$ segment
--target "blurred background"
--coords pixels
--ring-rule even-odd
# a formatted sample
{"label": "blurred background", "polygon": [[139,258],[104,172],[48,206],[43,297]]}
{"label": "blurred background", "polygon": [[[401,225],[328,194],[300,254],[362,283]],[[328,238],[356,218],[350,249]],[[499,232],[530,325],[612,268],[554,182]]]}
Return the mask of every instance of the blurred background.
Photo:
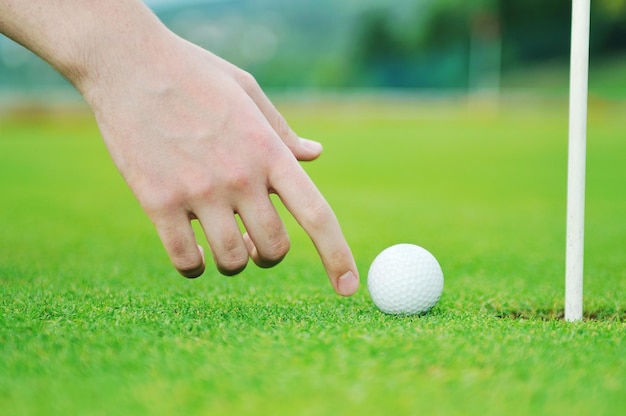
{"label": "blurred background", "polygon": [[[145,0],[148,4],[173,31],[251,72],[268,92],[302,92],[399,91],[433,95],[442,94],[455,95],[478,94],[496,96],[512,93],[566,95],[568,90],[568,69],[571,10],[571,0],[350,0]],[[608,99],[626,98],[626,0],[593,0],[592,17],[590,94]],[[54,102],[79,100],[78,96],[63,78],[33,54],[6,38],[0,36],[0,100],[5,106],[21,102]]]}

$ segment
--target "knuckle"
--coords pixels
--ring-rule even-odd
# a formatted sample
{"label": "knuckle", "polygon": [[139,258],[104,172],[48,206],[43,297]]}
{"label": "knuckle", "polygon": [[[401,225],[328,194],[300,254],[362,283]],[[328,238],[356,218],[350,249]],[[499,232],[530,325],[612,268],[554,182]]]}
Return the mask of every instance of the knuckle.
{"label": "knuckle", "polygon": [[178,209],[184,202],[185,198],[183,192],[179,189],[158,189],[157,191],[145,193],[137,196],[141,205],[148,215],[153,216],[158,216],[172,212]]}
{"label": "knuckle", "polygon": [[245,193],[252,185],[252,178],[248,173],[241,169],[233,169],[230,173],[227,179],[227,187],[232,191],[241,193]]}
{"label": "knuckle", "polygon": [[244,70],[241,70],[236,73],[235,77],[240,86],[246,91],[249,92],[256,89],[260,88],[258,83],[255,78],[252,74]]}
{"label": "knuckle", "polygon": [[204,269],[204,265],[199,257],[193,253],[182,253],[175,256],[171,259],[174,266],[179,272],[182,275],[189,278],[194,278],[199,276],[203,273]]}
{"label": "knuckle", "polygon": [[323,228],[330,222],[335,220],[334,214],[327,203],[323,200],[321,201],[313,202],[309,204],[305,213],[304,221],[306,221],[307,225],[311,229],[318,229]]}
{"label": "knuckle", "polygon": [[137,193],[137,197],[145,211],[156,216],[166,215],[184,208],[196,201],[211,201],[217,193],[217,184],[214,179],[201,170],[189,168],[182,177],[166,179],[145,189]]}
{"label": "knuckle", "polygon": [[285,257],[288,252],[290,248],[290,242],[288,238],[279,238],[271,241],[268,247],[264,253],[262,253],[263,261],[262,267],[266,264],[270,267],[279,263]]}
{"label": "knuckle", "polygon": [[267,128],[251,128],[245,133],[250,142],[253,143],[256,148],[256,152],[263,158],[267,158],[271,161],[275,156],[278,149],[279,137],[274,130]]}
{"label": "knuckle", "polygon": [[220,273],[228,276],[237,274],[244,270],[248,262],[248,254],[246,249],[242,246],[238,240],[231,238],[233,239],[228,239],[223,242],[224,246],[224,250],[216,259],[217,266]]}
{"label": "knuckle", "polygon": [[225,256],[235,257],[241,254],[243,251],[241,247],[241,240],[238,234],[232,232],[222,238],[222,250]]}
{"label": "knuckle", "polygon": [[215,184],[209,180],[193,183],[193,187],[189,188],[187,192],[189,196],[190,201],[196,202],[200,201],[204,203],[214,202],[218,193]]}
{"label": "knuckle", "polygon": [[279,113],[277,113],[273,125],[275,130],[279,137],[283,138],[287,138],[296,134],[292,130],[285,118]]}
{"label": "knuckle", "polygon": [[220,273],[227,276],[232,276],[237,274],[241,272],[246,268],[248,262],[248,258],[246,254],[245,258],[244,256],[228,258],[221,258],[217,260],[217,267]]}
{"label": "knuckle", "polygon": [[327,260],[330,265],[336,265],[341,270],[338,270],[344,272],[344,265],[349,264],[352,258],[352,255],[348,247],[343,248],[339,248],[334,250],[327,254]]}

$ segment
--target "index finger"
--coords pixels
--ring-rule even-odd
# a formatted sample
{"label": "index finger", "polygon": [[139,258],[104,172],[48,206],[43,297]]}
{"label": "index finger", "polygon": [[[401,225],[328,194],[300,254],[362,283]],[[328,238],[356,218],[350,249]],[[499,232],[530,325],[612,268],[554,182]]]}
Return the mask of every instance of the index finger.
{"label": "index finger", "polygon": [[355,293],[359,285],[359,274],[351,251],[346,241],[338,221],[331,207],[306,173],[292,155],[282,162],[275,165],[274,176],[270,177],[272,187],[286,207],[309,236],[313,242],[320,256],[332,286],[339,295],[349,296]]}

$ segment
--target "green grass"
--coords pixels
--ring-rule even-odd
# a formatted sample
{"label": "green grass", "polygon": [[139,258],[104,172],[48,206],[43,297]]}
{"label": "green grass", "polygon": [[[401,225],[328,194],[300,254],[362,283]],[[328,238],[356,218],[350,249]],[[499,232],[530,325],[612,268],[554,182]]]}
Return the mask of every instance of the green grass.
{"label": "green grass", "polygon": [[[626,293],[626,210],[623,107],[594,102],[590,115],[589,132],[585,322],[567,323],[561,319],[563,299],[567,132],[566,101],[507,104],[499,113],[458,104],[403,102],[284,103],[279,106],[298,133],[325,142],[324,157],[306,167],[339,216],[362,273],[363,288],[347,300],[333,294],[312,245],[290,217],[285,217],[294,247],[282,265],[262,271],[252,265],[236,278],[222,277],[211,267],[201,279],[189,281],[178,276],[172,269],[152,227],[109,160],[90,117],[53,115],[0,118],[0,413],[8,415],[260,414],[311,415],[342,414],[618,415],[626,405],[625,297]],[[370,302],[365,283],[367,269],[375,255],[390,244],[409,241],[430,249],[440,261],[446,278],[442,301],[427,316],[402,318],[381,315]]]}

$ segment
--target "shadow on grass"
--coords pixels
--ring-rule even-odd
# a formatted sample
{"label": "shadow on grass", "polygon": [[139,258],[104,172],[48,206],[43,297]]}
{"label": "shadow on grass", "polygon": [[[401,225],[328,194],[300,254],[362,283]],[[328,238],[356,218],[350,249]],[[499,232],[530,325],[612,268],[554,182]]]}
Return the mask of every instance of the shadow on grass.
{"label": "shadow on grass", "polygon": [[[502,308],[498,309],[494,308],[487,308],[495,317],[505,319],[517,319],[538,320],[547,321],[564,320],[564,310],[556,308]],[[610,308],[589,308],[583,311],[583,321],[626,322],[626,310],[619,308]]]}

